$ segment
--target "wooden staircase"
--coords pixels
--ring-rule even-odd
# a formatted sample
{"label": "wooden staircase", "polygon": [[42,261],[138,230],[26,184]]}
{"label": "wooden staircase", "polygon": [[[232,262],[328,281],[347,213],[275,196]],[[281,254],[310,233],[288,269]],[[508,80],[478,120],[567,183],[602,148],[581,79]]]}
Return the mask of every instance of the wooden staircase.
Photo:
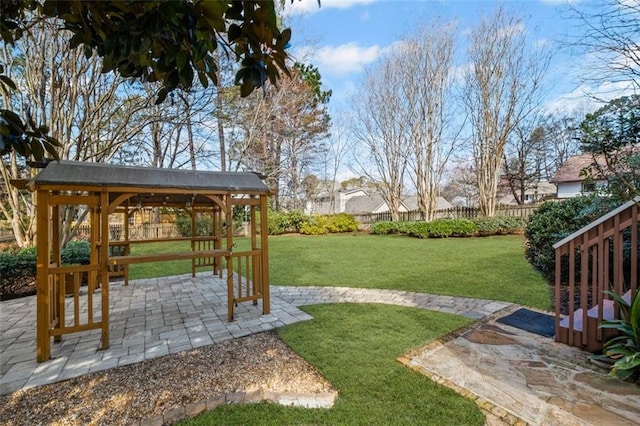
{"label": "wooden staircase", "polygon": [[[594,352],[601,350],[603,342],[612,335],[612,331],[600,329],[599,325],[605,320],[610,320],[619,317],[619,306],[604,292],[613,291],[629,303],[638,291],[639,259],[638,243],[639,239],[638,220],[640,216],[640,197],[621,206],[554,245],[556,255],[555,292],[556,341]],[[561,314],[561,288],[568,286],[568,315]]]}

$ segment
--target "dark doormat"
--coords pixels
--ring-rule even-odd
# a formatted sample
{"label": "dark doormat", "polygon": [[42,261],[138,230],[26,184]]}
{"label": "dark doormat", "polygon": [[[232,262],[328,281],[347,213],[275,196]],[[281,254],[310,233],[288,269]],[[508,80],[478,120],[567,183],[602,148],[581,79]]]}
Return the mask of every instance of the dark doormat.
{"label": "dark doormat", "polygon": [[554,316],[537,312],[525,308],[521,308],[511,314],[497,319],[498,322],[547,337],[553,337],[555,334],[555,320]]}

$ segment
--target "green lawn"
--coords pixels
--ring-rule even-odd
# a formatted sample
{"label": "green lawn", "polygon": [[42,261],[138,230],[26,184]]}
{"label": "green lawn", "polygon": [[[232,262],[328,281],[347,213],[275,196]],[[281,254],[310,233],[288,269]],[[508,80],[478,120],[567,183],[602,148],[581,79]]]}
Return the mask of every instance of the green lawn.
{"label": "green lawn", "polygon": [[432,340],[469,323],[469,319],[447,314],[393,306],[339,304],[310,306],[302,308],[313,316],[313,320],[288,326],[278,331],[285,342],[312,364],[337,388],[339,395],[334,407],[330,409],[310,409],[292,408],[274,404],[225,405],[184,422],[189,425],[299,425],[303,424],[326,425],[405,425],[418,424],[441,425],[482,425],[485,418],[473,402],[405,367],[396,361],[397,357]]}
{"label": "green lawn", "polygon": [[[484,417],[474,403],[398,363],[396,357],[468,324],[471,319],[447,314],[393,306],[339,304],[304,307],[315,319],[279,329],[281,338],[322,373],[340,392],[333,409],[303,409],[263,403],[259,404],[223,406],[183,423],[188,424],[231,424],[290,425],[309,424],[380,425],[397,424],[478,425],[484,423]],[[418,239],[401,236],[350,235],[320,236],[279,236],[269,238],[271,283],[278,285],[315,285],[391,289],[509,301],[549,310],[550,296],[547,284],[524,259],[524,241],[521,235],[479,238]],[[190,273],[190,261],[178,261],[131,265],[131,279]],[[132,254],[184,251],[190,246],[188,242],[132,245]],[[246,248],[248,240],[239,238],[236,251]]]}
{"label": "green lawn", "polygon": [[[392,289],[448,295],[454,295],[512,302],[543,309],[550,309],[550,294],[546,282],[524,259],[524,240],[522,236],[504,236],[477,238],[422,239],[401,236],[351,235],[309,236],[278,236],[269,238],[271,283],[277,285],[316,285]],[[190,261],[131,265],[131,279],[146,277],[190,273]],[[155,244],[132,245],[132,254],[187,250],[188,242],[162,246]],[[238,243],[238,250],[248,243],[241,239]]]}

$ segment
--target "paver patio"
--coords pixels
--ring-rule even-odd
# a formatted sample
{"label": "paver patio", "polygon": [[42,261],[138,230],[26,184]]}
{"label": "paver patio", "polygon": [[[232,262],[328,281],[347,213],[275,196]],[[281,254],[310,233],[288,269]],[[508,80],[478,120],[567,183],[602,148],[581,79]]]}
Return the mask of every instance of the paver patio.
{"label": "paver patio", "polygon": [[515,424],[612,425],[637,424],[640,417],[640,387],[615,380],[589,366],[585,352],[559,344],[550,339],[495,322],[496,318],[506,315],[520,306],[504,302],[388,290],[324,287],[271,286],[271,314],[263,316],[261,306],[248,303],[239,305],[235,322],[227,322],[226,280],[202,272],[194,278],[187,275],[133,281],[126,287],[119,283],[111,283],[111,344],[109,350],[99,351],[100,330],[71,335],[52,345],[52,360],[38,365],[35,359],[35,296],[0,302],[0,394],[63,380],[92,372],[134,363],[311,319],[299,306],[321,303],[383,303],[457,314],[480,320],[467,330],[435,342],[401,359],[406,365],[471,398],[488,414],[488,424]]}

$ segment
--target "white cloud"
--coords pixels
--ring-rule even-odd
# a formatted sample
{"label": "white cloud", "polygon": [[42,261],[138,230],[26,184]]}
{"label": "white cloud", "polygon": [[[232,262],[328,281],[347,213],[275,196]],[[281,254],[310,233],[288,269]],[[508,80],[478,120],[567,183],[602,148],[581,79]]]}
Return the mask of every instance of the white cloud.
{"label": "white cloud", "polygon": [[545,108],[548,112],[566,114],[570,115],[576,113],[582,115],[588,113],[593,112],[611,100],[622,96],[635,94],[635,85],[631,82],[623,81],[621,82],[604,82],[598,85],[593,86],[586,84],[582,84],[570,92],[562,94],[547,103]]}
{"label": "white cloud", "polygon": [[321,5],[319,6],[317,0],[295,0],[291,3],[286,0],[285,9],[285,14],[292,14],[290,15],[313,13],[332,8],[346,9],[358,5],[366,5],[374,2],[377,0],[321,0]]}
{"label": "white cloud", "polygon": [[376,45],[367,47],[362,47],[355,43],[350,43],[337,46],[325,46],[315,50],[312,54],[312,63],[320,68],[324,74],[332,74],[343,75],[361,71],[368,64],[375,61],[382,53],[383,49]]}

